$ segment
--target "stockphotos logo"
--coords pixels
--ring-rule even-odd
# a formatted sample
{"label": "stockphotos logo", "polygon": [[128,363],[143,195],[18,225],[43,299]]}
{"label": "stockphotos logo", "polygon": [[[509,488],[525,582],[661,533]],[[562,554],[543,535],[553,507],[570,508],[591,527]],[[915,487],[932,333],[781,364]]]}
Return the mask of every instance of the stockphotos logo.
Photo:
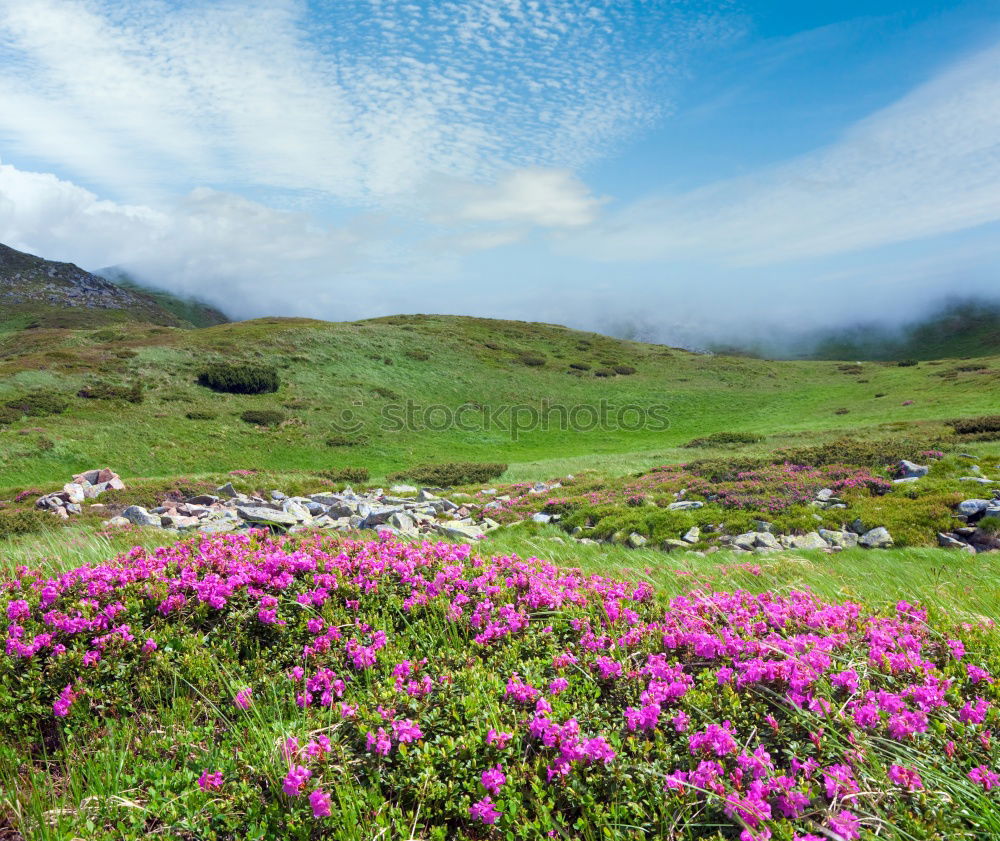
{"label": "stockphotos logo", "polygon": [[[554,431],[579,433],[610,432],[666,431],[669,427],[668,406],[661,404],[642,405],[635,403],[615,405],[603,399],[595,403],[562,404],[543,399],[536,404],[528,403],[488,405],[470,402],[454,406],[439,403],[424,405],[411,400],[401,403],[383,404],[375,421],[379,429],[388,432],[438,432],[453,431],[485,433],[498,432],[508,434],[513,442],[531,431]],[[364,402],[358,401],[334,418],[334,426],[340,433],[359,434],[367,425],[364,419]]]}

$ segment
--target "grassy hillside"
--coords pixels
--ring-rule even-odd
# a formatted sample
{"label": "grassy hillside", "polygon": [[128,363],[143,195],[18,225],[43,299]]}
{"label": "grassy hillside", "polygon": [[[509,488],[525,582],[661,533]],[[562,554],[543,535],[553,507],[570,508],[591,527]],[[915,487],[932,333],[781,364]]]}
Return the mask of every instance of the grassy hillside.
{"label": "grassy hillside", "polygon": [[[374,476],[418,462],[467,459],[511,462],[513,473],[544,473],[546,464],[566,465],[583,457],[588,467],[606,461],[624,469],[691,457],[691,450],[672,451],[694,437],[734,430],[766,434],[763,449],[855,430],[898,432],[911,427],[941,432],[934,420],[996,411],[1000,358],[922,363],[904,368],[891,363],[779,362],[694,354],[661,346],[622,341],[552,325],[440,316],[402,316],[350,323],[271,318],[194,330],[124,324],[95,330],[37,329],[0,333],[0,403],[38,392],[60,396],[68,405],[63,413],[21,418],[0,426],[0,486],[49,481],[95,465],[111,464],[126,477],[221,471],[244,467],[292,470],[367,465]],[[195,383],[200,370],[218,360],[275,367],[282,383],[277,393],[250,396],[219,394]],[[559,409],[549,412],[549,425],[511,431],[510,406],[523,427],[546,402],[576,409],[576,429],[561,429]],[[142,403],[76,397],[84,387],[129,386],[143,386]],[[247,410],[276,410],[286,418],[279,426],[254,426],[239,418]],[[462,429],[449,421],[449,412],[469,403]],[[610,426],[591,428],[604,400]],[[399,430],[409,400],[411,423]]]}
{"label": "grassy hillside", "polygon": [[180,321],[195,327],[207,327],[229,322],[229,318],[218,309],[197,298],[189,297],[181,297],[164,290],[153,288],[143,283],[127,272],[117,267],[107,267],[95,273],[125,289],[143,294],[154,300],[162,309],[175,315]]}

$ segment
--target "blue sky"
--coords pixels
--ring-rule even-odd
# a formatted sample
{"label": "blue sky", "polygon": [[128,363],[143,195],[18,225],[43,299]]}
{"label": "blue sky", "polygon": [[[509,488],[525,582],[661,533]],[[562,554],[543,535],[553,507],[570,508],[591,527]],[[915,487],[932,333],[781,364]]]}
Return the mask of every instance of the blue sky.
{"label": "blue sky", "polygon": [[660,340],[689,343],[875,318],[899,321],[947,294],[996,293],[1000,235],[1000,0],[961,3],[841,2],[722,3],[601,0],[341,0],[309,3],[296,0],[0,0],[0,242],[92,268],[119,263],[159,286],[208,298],[239,318],[274,313],[345,319],[401,312],[444,312],[543,320],[607,330],[635,329]]}

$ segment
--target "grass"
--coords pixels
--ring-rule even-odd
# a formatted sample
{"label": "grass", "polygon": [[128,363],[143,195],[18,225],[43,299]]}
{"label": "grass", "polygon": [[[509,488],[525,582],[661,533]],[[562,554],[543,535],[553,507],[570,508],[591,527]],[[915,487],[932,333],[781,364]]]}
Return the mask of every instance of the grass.
{"label": "grass", "polygon": [[[989,413],[1000,374],[998,357],[982,358],[983,371],[960,371],[943,379],[934,363],[902,368],[890,363],[864,363],[862,373],[836,362],[783,362],[700,355],[546,325],[439,316],[403,316],[339,324],[298,319],[265,319],[193,330],[127,324],[101,330],[36,329],[0,333],[0,401],[38,385],[72,394],[96,378],[114,384],[144,383],[144,403],[73,399],[65,414],[22,420],[0,429],[0,487],[45,482],[96,466],[111,465],[127,478],[219,473],[238,468],[301,471],[363,465],[376,477],[425,462],[491,460],[510,464],[509,478],[537,477],[556,465],[600,464],[616,470],[693,456],[680,448],[693,438],[730,430],[767,436],[746,451],[763,451],[798,440],[811,442],[844,434],[897,434],[903,428],[945,438],[951,433],[940,420]],[[195,378],[205,364],[220,361],[275,366],[283,382],[279,393],[259,396],[218,395],[196,385]],[[549,424],[511,434],[510,406],[524,424],[545,402],[566,408],[611,406],[611,416],[627,405],[661,413],[640,428],[588,428],[591,409],[577,409],[575,430],[560,429],[560,409],[550,411]],[[284,411],[289,418],[277,428],[251,429],[239,419],[242,412],[263,410]],[[637,369],[629,376],[595,377],[593,371],[613,365]],[[448,421],[448,413],[469,404],[464,429]],[[327,441],[353,437],[357,446],[327,446]],[[405,424],[407,402],[416,407],[416,423]],[[212,419],[188,420],[188,412],[215,413]],[[492,414],[491,428],[483,428],[483,406]],[[637,413],[623,415],[626,426],[636,426]],[[593,365],[587,372],[569,367],[572,363]],[[545,364],[524,365],[525,354]]]}

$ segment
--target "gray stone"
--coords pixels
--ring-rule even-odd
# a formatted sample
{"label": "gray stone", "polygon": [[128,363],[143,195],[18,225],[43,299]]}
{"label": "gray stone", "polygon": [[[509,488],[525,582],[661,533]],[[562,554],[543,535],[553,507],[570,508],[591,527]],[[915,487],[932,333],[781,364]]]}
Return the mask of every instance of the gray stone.
{"label": "gray stone", "polygon": [[105,522],[105,525],[111,527],[116,528],[127,527],[132,525],[131,521],[122,516],[116,516]]}
{"label": "gray stone", "polygon": [[781,547],[774,535],[768,532],[758,532],[754,534],[754,547],[769,550],[779,550]]}
{"label": "gray stone", "polygon": [[756,544],[756,538],[757,532],[747,532],[735,536],[732,540],[732,544],[739,549],[748,550],[753,549]]}
{"label": "gray stone", "polygon": [[834,495],[834,491],[828,488],[824,488],[817,492],[816,499],[825,502],[831,499]]}
{"label": "gray stone", "polygon": [[415,521],[408,514],[401,512],[395,512],[387,520],[388,525],[402,533],[409,534],[414,534],[418,532]]}
{"label": "gray stone", "polygon": [[911,461],[903,459],[897,465],[897,470],[898,478],[903,479],[918,479],[926,476],[929,472],[929,466],[919,465]]}
{"label": "gray stone", "polygon": [[695,500],[684,500],[668,504],[667,506],[667,510],[692,510],[704,507],[704,502]]}
{"label": "gray stone", "polygon": [[640,548],[646,546],[648,543],[648,538],[638,533],[634,532],[628,536],[627,543],[633,548]]}
{"label": "gray stone", "polygon": [[128,507],[122,512],[122,516],[134,525],[143,526],[152,526],[159,527],[161,524],[161,517],[151,513],[141,506],[133,505]]}
{"label": "gray stone", "polygon": [[599,545],[597,541],[589,538],[579,538],[577,542],[581,545],[594,546]]}
{"label": "gray stone", "polygon": [[287,528],[297,523],[298,519],[294,514],[265,507],[259,506],[239,505],[236,510],[238,515],[241,519],[250,523]]}
{"label": "gray stone", "polygon": [[859,544],[866,548],[890,548],[893,544],[893,540],[891,535],[887,529],[883,527],[877,527],[864,533],[859,539]]}
{"label": "gray stone", "polygon": [[983,477],[960,477],[959,481],[973,482],[985,485],[994,483],[993,480]]}
{"label": "gray stone", "polygon": [[857,518],[848,525],[848,530],[860,536],[865,533],[868,529],[860,518]]}
{"label": "gray stone", "polygon": [[695,544],[699,542],[701,535],[699,527],[693,526],[680,538],[685,542],[691,544]]}
{"label": "gray stone", "polygon": [[272,490],[269,495],[271,500],[279,502],[283,501],[288,498],[283,492],[276,490]]}
{"label": "gray stone", "polygon": [[228,482],[216,489],[216,493],[219,497],[223,497],[231,499],[237,497],[238,494],[231,482]]}
{"label": "gray stone", "polygon": [[290,500],[286,498],[282,504],[282,510],[287,513],[293,516],[300,522],[306,522],[312,519],[312,516],[305,506],[294,500]]}
{"label": "gray stone", "polygon": [[811,532],[804,535],[792,537],[791,544],[792,548],[801,550],[828,549],[830,544],[817,532]]}
{"label": "gray stone", "polygon": [[395,494],[410,493],[416,493],[418,489],[414,486],[403,484],[398,484],[390,486],[390,491]]}
{"label": "gray stone", "polygon": [[68,502],[76,504],[82,503],[87,498],[85,488],[82,484],[74,483],[68,483],[63,486],[63,492],[68,494]]}
{"label": "gray stone", "polygon": [[532,521],[538,523],[547,524],[551,522],[553,516],[543,513],[539,512],[532,515]]}
{"label": "gray stone", "polygon": [[938,532],[937,537],[939,546],[946,548],[964,549],[969,545],[952,534],[942,533]]}
{"label": "gray stone", "polygon": [[690,544],[680,540],[670,539],[666,539],[662,545],[663,550],[669,552],[675,549],[683,549],[685,550],[690,548]]}
{"label": "gray stone", "polygon": [[219,501],[219,497],[217,496],[206,494],[198,494],[200,495],[192,496],[184,501],[189,504],[207,505],[211,505]]}
{"label": "gray stone", "polygon": [[424,502],[437,500],[440,498],[426,488],[423,488],[418,491],[416,498],[419,501]]}
{"label": "gray stone", "polygon": [[482,529],[474,525],[463,525],[451,523],[439,523],[434,526],[435,531],[439,534],[448,537],[464,540],[477,540],[484,536]]}
{"label": "gray stone", "polygon": [[858,542],[858,535],[850,531],[840,531],[823,529],[819,529],[818,534],[831,546],[841,548],[851,548],[857,546]]}
{"label": "gray stone", "polygon": [[773,524],[767,521],[761,520],[755,520],[755,527],[756,531],[761,532],[773,532]]}
{"label": "gray stone", "polygon": [[983,499],[969,499],[963,501],[958,504],[957,509],[960,514],[967,516],[975,516],[986,510],[991,505],[990,501]]}

